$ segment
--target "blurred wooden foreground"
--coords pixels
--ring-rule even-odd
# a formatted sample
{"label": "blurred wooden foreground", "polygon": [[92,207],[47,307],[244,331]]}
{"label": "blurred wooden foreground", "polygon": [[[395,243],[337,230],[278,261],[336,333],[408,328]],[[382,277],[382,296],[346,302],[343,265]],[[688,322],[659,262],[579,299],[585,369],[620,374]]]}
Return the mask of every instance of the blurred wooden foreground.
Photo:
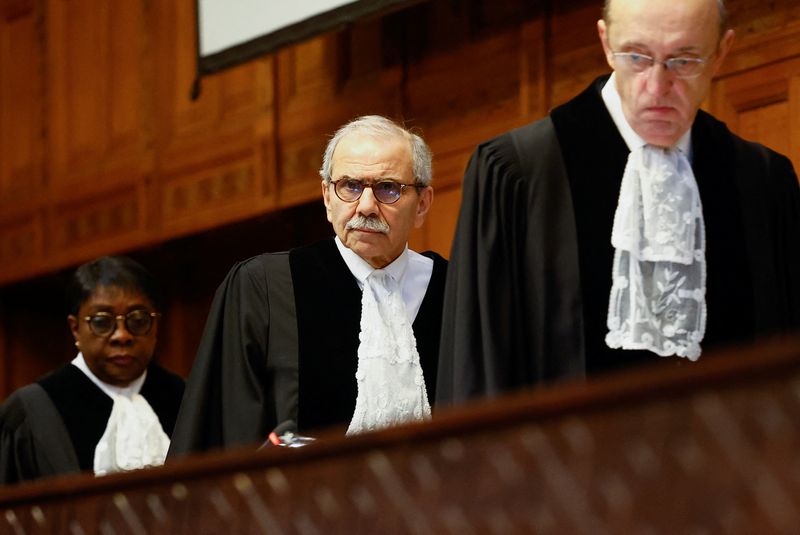
{"label": "blurred wooden foreground", "polygon": [[[461,179],[470,154],[479,142],[540,118],[584,89],[593,78],[609,71],[595,30],[603,0],[430,0],[322,35],[203,79],[200,98],[189,99],[196,62],[195,1],[181,0],[0,0],[0,398],[75,357],[62,303],[64,282],[74,267],[98,254],[127,253],[146,265],[165,286],[166,309],[159,330],[158,360],[170,370],[185,376],[190,369],[214,290],[233,263],[261,252],[282,250],[333,235],[320,200],[319,169],[325,142],[338,126],[358,115],[380,112],[421,130],[434,151],[435,202],[426,224],[411,235],[410,247],[448,255],[461,197]],[[796,0],[729,0],[728,6],[737,39],[703,106],[745,138],[759,141],[789,156],[800,170],[800,2]]]}
{"label": "blurred wooden foreground", "polygon": [[705,355],[698,365],[669,369],[642,369],[584,384],[571,384],[438,412],[434,421],[346,439],[340,429],[325,431],[314,445],[299,449],[230,451],[176,460],[166,467],[107,477],[73,476],[0,489],[0,533],[60,533],[157,534],[266,533],[289,534],[369,533],[462,534],[479,533],[604,534],[708,533],[743,534],[797,533],[800,516],[800,338]]}

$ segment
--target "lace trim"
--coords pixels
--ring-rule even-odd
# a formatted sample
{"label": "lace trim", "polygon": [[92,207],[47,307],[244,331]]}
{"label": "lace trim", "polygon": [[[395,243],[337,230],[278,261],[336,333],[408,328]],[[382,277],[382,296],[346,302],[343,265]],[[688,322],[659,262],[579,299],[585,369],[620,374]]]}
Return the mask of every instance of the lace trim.
{"label": "lace trim", "polygon": [[413,332],[396,281],[383,271],[377,270],[366,279],[363,292],[360,341],[356,376],[358,391],[355,412],[346,434],[375,430],[397,424],[417,420],[429,419],[431,414],[426,387]]}
{"label": "lace trim", "polygon": [[661,356],[677,355],[695,361],[701,354],[701,342],[704,336],[707,312],[705,299],[706,277],[705,246],[705,230],[699,193],[689,161],[677,150],[668,151],[654,147],[647,146],[631,152],[624,174],[612,234],[615,251],[607,325],[606,345],[613,348],[647,349]]}

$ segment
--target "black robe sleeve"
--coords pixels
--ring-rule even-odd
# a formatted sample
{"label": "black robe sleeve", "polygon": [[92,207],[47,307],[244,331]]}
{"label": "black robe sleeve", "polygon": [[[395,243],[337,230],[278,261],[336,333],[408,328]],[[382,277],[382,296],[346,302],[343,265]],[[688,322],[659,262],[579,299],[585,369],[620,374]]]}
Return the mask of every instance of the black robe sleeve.
{"label": "black robe sleeve", "polygon": [[[275,426],[279,418],[284,419],[296,411],[297,387],[297,365],[296,342],[292,348],[291,332],[296,335],[292,286],[287,254],[261,255],[236,265],[217,290],[183,398],[171,442],[169,456],[211,449],[261,443]],[[270,333],[276,329],[289,331],[289,335],[276,336],[285,347],[276,354],[270,346]],[[270,265],[279,265],[277,280],[269,279]]]}
{"label": "black robe sleeve", "polygon": [[61,474],[80,472],[78,460],[66,428],[56,408],[42,387],[35,383],[16,390],[0,408],[0,484],[6,485]]}
{"label": "black robe sleeve", "polygon": [[437,404],[446,405],[481,395],[493,396],[503,391],[583,374],[584,364],[580,290],[574,218],[569,187],[552,121],[545,119],[480,145],[471,160],[464,176],[462,203],[448,269],[444,302],[437,393]]}
{"label": "black robe sleeve", "polygon": [[800,331],[800,186],[791,162],[788,158],[761,145],[735,138],[738,160],[737,184],[741,192],[742,208],[745,226],[746,248],[754,279],[754,311],[756,333],[763,336]]}

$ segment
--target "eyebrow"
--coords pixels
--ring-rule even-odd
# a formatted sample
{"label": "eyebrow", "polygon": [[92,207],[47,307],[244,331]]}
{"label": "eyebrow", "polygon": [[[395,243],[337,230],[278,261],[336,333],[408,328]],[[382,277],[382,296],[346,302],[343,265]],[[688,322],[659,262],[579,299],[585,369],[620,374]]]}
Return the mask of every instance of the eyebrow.
{"label": "eyebrow", "polygon": [[378,182],[389,181],[400,182],[399,178],[393,176],[389,177],[385,177],[374,179],[376,178],[369,179],[365,179],[354,177],[347,175],[342,175],[336,180],[354,180],[366,183],[374,183]]}
{"label": "eyebrow", "polygon": [[[90,306],[89,311],[86,312],[91,314],[99,312],[107,312],[117,314],[113,306],[105,304],[99,304],[91,307]],[[132,305],[125,309],[124,314],[137,310],[150,310],[150,307],[143,303],[138,303]]]}
{"label": "eyebrow", "polygon": [[[689,53],[700,55],[702,55],[702,50],[699,46],[693,45],[689,45],[680,47],[675,51],[673,51],[670,55]],[[647,45],[643,43],[635,42],[630,42],[621,44],[621,49],[634,48],[645,50],[650,54],[652,54],[651,48]]]}

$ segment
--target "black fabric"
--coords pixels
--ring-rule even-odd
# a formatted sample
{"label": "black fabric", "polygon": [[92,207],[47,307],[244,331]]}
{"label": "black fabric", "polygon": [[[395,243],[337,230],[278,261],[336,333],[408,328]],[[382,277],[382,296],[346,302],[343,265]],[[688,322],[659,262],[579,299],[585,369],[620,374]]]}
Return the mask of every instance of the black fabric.
{"label": "black fabric", "polygon": [[[610,238],[622,177],[629,151],[601,100],[600,92],[606,80],[604,76],[568,104],[555,109],[552,114],[562,151],[573,198],[579,250],[585,332],[587,342],[587,373],[591,375],[642,364],[684,365],[686,361],[679,358],[655,359],[650,351],[611,349],[604,342],[614,251]],[[739,342],[753,338],[753,293],[746,241],[742,239],[743,227],[736,181],[735,160],[724,156],[733,152],[731,135],[707,114],[700,112],[693,128],[693,167],[702,201],[706,232],[707,287],[708,319],[703,346],[704,350],[723,344]]]}
{"label": "black fabric", "polygon": [[[445,404],[570,377],[590,376],[640,364],[687,365],[679,356],[662,358],[645,351],[610,350],[604,343],[613,257],[610,235],[628,150],[603,103],[599,92],[608,77],[601,77],[575,99],[555,109],[549,117],[479,145],[465,174],[461,209],[449,267],[444,307],[438,402]],[[708,325],[703,350],[800,329],[800,312],[800,191],[790,160],[762,146],[741,140],[711,116],[700,111],[692,129],[693,167],[700,191],[706,226],[708,275],[707,279]]]}
{"label": "black fabric", "polygon": [[[196,451],[261,443],[279,422],[277,414],[296,415],[299,430],[306,432],[324,427],[349,423],[355,408],[358,337],[360,329],[361,291],[338,251],[333,238],[284,253],[272,253],[257,256],[235,266],[217,291],[189,380],[169,453],[170,457]],[[413,326],[430,400],[434,391],[446,260],[434,253],[422,253],[434,260],[434,270],[419,312]],[[276,356],[276,344],[287,345],[287,340],[270,340],[276,322],[282,323],[283,337],[297,340],[295,351],[285,348]],[[286,263],[291,269],[291,279],[276,286],[276,272]],[[297,397],[278,395],[278,390],[286,392],[298,391]]]}
{"label": "black fabric", "polygon": [[[3,437],[1,456],[6,467],[11,463],[17,464],[14,470],[6,469],[3,477],[6,483],[77,471],[93,471],[95,446],[104,433],[114,402],[104,393],[79,369],[70,363],[38,379],[36,383],[42,390],[53,410],[48,412],[31,403],[31,399],[12,394],[0,411],[0,425]],[[157,416],[166,434],[171,435],[184,387],[182,379],[152,362],[140,393],[147,399]],[[32,417],[49,419],[47,423],[27,421]]]}
{"label": "black fabric", "polygon": [[332,239],[318,244],[295,249],[290,252],[290,264],[294,283],[299,349],[299,404],[298,429],[305,431],[349,421],[354,411],[357,391],[355,376],[357,364],[358,335],[360,330],[361,290],[338,251]]}
{"label": "black fabric", "polygon": [[68,364],[37,381],[49,395],[58,411],[69,434],[72,445],[76,453],[81,470],[93,470],[94,450],[105,430],[113,405],[112,399],[103,392],[80,370],[72,364]]}
{"label": "black fabric", "polygon": [[[278,253],[270,255],[260,255],[238,263],[231,269],[216,291],[187,384],[167,457],[201,451],[260,443],[277,424],[277,408],[272,397],[268,394],[275,378],[287,374],[283,381],[297,380],[297,354],[287,355],[287,363],[273,363],[272,355],[268,358],[270,324],[275,321],[296,322],[284,311],[273,311],[268,296],[271,291],[268,273],[272,263],[276,262],[288,264],[288,253]],[[285,291],[292,293],[290,283]]]}
{"label": "black fabric", "polygon": [[78,473],[80,468],[74,449],[70,446],[71,440],[60,416],[50,397],[38,383],[32,383],[13,392],[0,408],[0,484],[4,485],[61,474]]}
{"label": "black fabric", "polygon": [[572,201],[559,146],[551,120],[547,118],[502,135],[479,145],[472,157],[464,177],[462,203],[448,269],[443,310],[437,401],[445,404],[480,395],[495,395],[503,391],[582,375],[584,371],[580,279]]}
{"label": "black fabric", "polygon": [[[72,364],[68,364],[37,381],[49,395],[60,414],[78,458],[81,470],[94,470],[94,450],[105,430],[113,405],[113,400],[95,385],[82,371]],[[148,402],[158,417],[166,435],[171,436],[184,388],[184,383],[182,379],[151,362],[148,367],[147,376],[142,386],[140,393]]]}
{"label": "black fabric", "polygon": [[[357,384],[355,378],[358,362],[361,302],[362,293],[355,278],[347,267],[332,239],[291,250],[290,261],[295,292],[299,349],[299,376],[300,392],[298,429],[305,430],[349,423],[354,412],[357,395]],[[432,278],[413,326],[430,400],[434,398],[443,287],[446,262],[437,253],[421,253],[435,260]]]}

